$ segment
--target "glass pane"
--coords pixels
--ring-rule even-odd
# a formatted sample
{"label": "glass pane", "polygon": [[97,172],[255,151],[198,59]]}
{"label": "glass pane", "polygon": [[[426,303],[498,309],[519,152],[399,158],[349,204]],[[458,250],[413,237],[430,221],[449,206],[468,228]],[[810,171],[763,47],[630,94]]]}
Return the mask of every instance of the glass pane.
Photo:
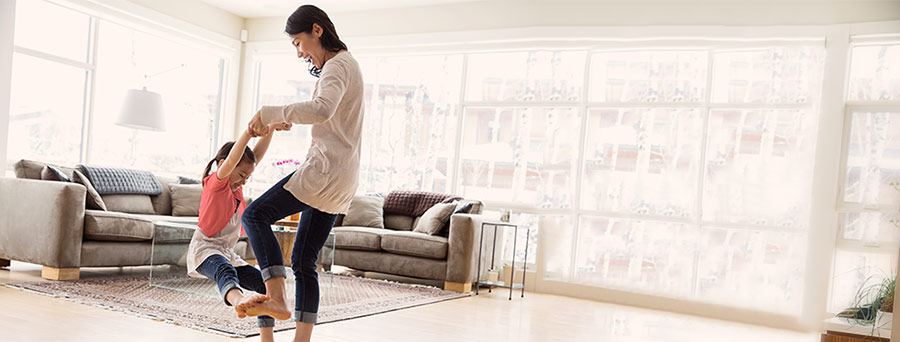
{"label": "glass pane", "polygon": [[575,174],[575,163],[577,159],[581,120],[581,116],[576,110],[568,108],[468,108],[465,113],[461,153],[462,165],[460,184],[460,195],[467,198],[522,203],[548,208],[570,208],[574,196]]}
{"label": "glass pane", "polygon": [[699,102],[705,101],[707,77],[707,53],[703,51],[640,51],[638,52],[614,52],[596,53],[592,55],[591,66],[590,101],[611,102]]}
{"label": "glass pane", "polygon": [[797,228],[806,228],[808,216],[815,143],[816,117],[804,110],[715,110],[710,113],[703,200],[703,219],[707,221],[740,224]]}
{"label": "glass pane", "polygon": [[570,277],[572,266],[573,245],[574,241],[575,225],[574,217],[570,215],[541,215],[540,222],[542,229],[542,240],[540,241],[544,250],[545,279],[561,281],[571,281]]}
{"label": "glass pane", "polygon": [[834,269],[829,307],[829,312],[836,313],[846,308],[851,307],[858,290],[868,282],[869,286],[874,282],[894,275],[897,269],[897,253],[871,253],[837,250],[835,254]]}
{"label": "glass pane", "polygon": [[686,217],[695,218],[696,210],[703,125],[702,111],[695,109],[591,109],[588,121],[588,131],[586,139],[584,175],[582,193],[582,208],[588,210],[612,211],[626,213]]}
{"label": "glass pane", "polygon": [[[220,90],[225,60],[193,47],[180,45],[161,38],[107,22],[101,22],[98,59],[104,61],[97,66],[95,105],[90,158],[89,162],[100,165],[142,169],[166,176],[183,175],[199,177],[218,146],[212,146],[215,132],[215,124],[220,112]],[[166,126],[163,132],[137,130],[116,125],[124,94],[129,89],[142,88],[162,94]]]}
{"label": "glass pane", "polygon": [[853,100],[885,101],[900,100],[900,44],[888,45],[858,46],[852,47],[849,80],[848,99]]}
{"label": "glass pane", "polygon": [[844,185],[843,193],[844,201],[869,205],[884,205],[894,208],[900,207],[900,112],[878,112],[860,111],[851,113],[850,138],[848,144]]}
{"label": "glass pane", "polygon": [[85,88],[87,74],[85,70],[16,53],[13,59],[13,68],[11,84],[11,100],[7,156],[9,163],[24,158],[71,166],[80,162],[84,108]]}
{"label": "glass pane", "polygon": [[[503,229],[502,262],[512,263],[514,253],[517,268],[522,267],[521,262],[526,259],[526,241],[528,242],[527,247],[527,261],[531,270],[535,271],[534,265],[536,265],[539,232],[540,226],[540,215],[512,211],[510,215],[510,222],[519,225],[517,238],[514,245],[513,238],[516,232],[515,229],[509,228]],[[525,229],[530,227],[530,233]]]}
{"label": "glass pane", "polygon": [[88,58],[90,27],[90,16],[41,0],[16,1],[16,13],[14,45],[36,50],[81,62],[86,62]]}
{"label": "glass pane", "polygon": [[360,175],[360,191],[386,192],[399,189],[449,192],[452,177],[459,111],[458,105],[462,68],[462,55],[449,55],[445,56],[409,56],[383,57],[361,61],[370,66],[362,70],[370,100],[366,105]]}
{"label": "glass pane", "polygon": [[713,56],[714,64],[712,83],[712,102],[719,103],[802,103],[817,104],[822,84],[825,52],[823,47],[774,47],[769,49],[742,51],[715,52]]}
{"label": "glass pane", "polygon": [[698,229],[688,225],[673,223],[584,216],[581,220],[578,237],[575,270],[575,282],[620,289],[625,291],[648,293],[670,297],[690,298],[692,295],[698,250]]}
{"label": "glass pane", "polygon": [[580,101],[583,85],[586,53],[572,51],[564,52],[558,51],[554,52],[543,51],[539,52],[518,52],[475,54],[469,56],[466,92],[466,99],[470,101]]}
{"label": "glass pane", "polygon": [[697,296],[699,300],[725,305],[789,314],[798,314],[802,304],[803,282],[807,243],[806,234],[783,233],[779,232],[711,228],[702,230],[697,285]]}
{"label": "glass pane", "polygon": [[[308,73],[307,63],[291,54],[253,56],[256,62],[258,77],[258,86],[256,102],[253,107],[257,109],[265,105],[285,105],[312,99],[317,79]],[[306,149],[311,143],[310,125],[294,125],[291,131],[276,132],[263,161],[259,163],[251,179],[245,188],[249,188],[250,196],[259,196],[274,184],[295,170],[304,159]]]}
{"label": "glass pane", "polygon": [[850,240],[860,241],[869,246],[878,246],[882,245],[891,246],[897,246],[898,236],[900,233],[900,213],[888,213],[864,212],[862,213],[843,213],[842,228],[843,239]]}

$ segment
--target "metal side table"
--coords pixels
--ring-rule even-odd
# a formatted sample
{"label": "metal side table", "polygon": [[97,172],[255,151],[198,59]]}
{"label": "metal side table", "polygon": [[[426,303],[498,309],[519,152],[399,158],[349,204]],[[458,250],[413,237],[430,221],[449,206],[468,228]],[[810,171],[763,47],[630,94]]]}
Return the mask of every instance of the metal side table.
{"label": "metal side table", "polygon": [[489,287],[489,294],[494,287],[509,288],[509,300],[512,300],[513,289],[521,289],[521,297],[524,298],[525,278],[524,273],[527,269],[528,241],[530,238],[530,228],[526,227],[521,229],[526,229],[525,254],[523,262],[523,281],[520,285],[515,283],[515,253],[517,245],[519,227],[517,224],[502,222],[482,222],[478,254],[477,278],[481,279],[481,266],[485,226],[493,226],[494,229],[491,252],[491,269],[493,269],[495,257],[498,227],[509,227],[514,229],[514,233],[513,258],[511,268],[511,273],[509,277],[510,282],[508,285],[503,281],[477,281],[475,288],[476,295],[478,295],[480,286],[484,285]]}

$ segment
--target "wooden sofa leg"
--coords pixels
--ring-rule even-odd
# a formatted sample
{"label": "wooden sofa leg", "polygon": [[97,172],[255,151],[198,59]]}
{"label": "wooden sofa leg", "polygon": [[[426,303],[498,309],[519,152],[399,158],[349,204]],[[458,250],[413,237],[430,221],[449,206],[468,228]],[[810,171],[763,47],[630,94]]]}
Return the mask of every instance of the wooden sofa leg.
{"label": "wooden sofa leg", "polygon": [[258,264],[257,259],[245,259],[245,261],[249,264],[254,266],[258,266]]}
{"label": "wooden sofa leg", "polygon": [[9,267],[11,264],[10,260],[0,258],[0,267]]}
{"label": "wooden sofa leg", "polygon": [[462,283],[444,281],[444,290],[457,292],[460,293],[472,292],[472,282]]}
{"label": "wooden sofa leg", "polygon": [[43,266],[41,274],[42,278],[50,280],[75,280],[79,279],[80,275],[80,268],[58,268],[46,266]]}

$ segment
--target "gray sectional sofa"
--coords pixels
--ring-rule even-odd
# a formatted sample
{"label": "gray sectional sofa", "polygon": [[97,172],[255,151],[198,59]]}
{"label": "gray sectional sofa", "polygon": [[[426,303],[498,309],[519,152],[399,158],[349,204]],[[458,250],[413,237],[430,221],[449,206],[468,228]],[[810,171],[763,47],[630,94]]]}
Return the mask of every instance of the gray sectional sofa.
{"label": "gray sectional sofa", "polygon": [[[189,228],[199,220],[196,216],[173,216],[173,205],[169,189],[177,180],[164,177],[156,177],[163,187],[162,193],[156,196],[140,195],[116,195],[100,196],[107,207],[107,211],[86,209],[86,187],[80,184],[41,180],[41,169],[49,164],[26,160],[15,163],[16,178],[0,178],[0,266],[9,266],[9,259],[43,265],[42,276],[47,279],[64,280],[78,279],[80,267],[109,267],[149,265],[153,253],[153,264],[182,264],[194,230]],[[255,257],[244,236],[234,248],[238,254],[249,262],[255,261]],[[73,168],[53,165],[71,178],[74,172]],[[167,226],[161,222],[185,223],[190,225]],[[154,237],[157,244],[151,249]]]}

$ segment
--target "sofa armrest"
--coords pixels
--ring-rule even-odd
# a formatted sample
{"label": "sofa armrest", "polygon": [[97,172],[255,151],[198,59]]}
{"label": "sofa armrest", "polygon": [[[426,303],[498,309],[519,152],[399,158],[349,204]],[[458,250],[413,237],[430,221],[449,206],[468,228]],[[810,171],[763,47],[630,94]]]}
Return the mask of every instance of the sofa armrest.
{"label": "sofa armrest", "polygon": [[[476,273],[478,253],[477,249],[481,235],[481,224],[484,220],[483,215],[467,214],[455,214],[451,216],[450,224],[448,248],[447,272],[445,281],[460,283],[470,283],[476,280]],[[482,263],[482,270],[485,271],[486,266]]]}
{"label": "sofa armrest", "polygon": [[59,268],[72,268],[80,266],[80,261],[83,233],[86,189],[82,184],[11,178],[0,178],[0,235],[0,258],[27,262]]}

